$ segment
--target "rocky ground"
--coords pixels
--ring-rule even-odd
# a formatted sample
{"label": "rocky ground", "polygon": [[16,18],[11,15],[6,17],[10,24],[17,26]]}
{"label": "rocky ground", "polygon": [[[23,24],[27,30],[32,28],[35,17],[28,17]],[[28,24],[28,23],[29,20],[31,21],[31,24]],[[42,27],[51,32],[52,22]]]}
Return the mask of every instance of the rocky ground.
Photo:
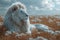
{"label": "rocky ground", "polygon": [[[39,32],[35,29],[32,30],[32,34],[22,34],[24,33],[19,34],[14,32],[14,33],[7,35],[5,34],[6,30],[6,29],[3,24],[3,17],[0,16],[0,40],[60,40],[60,16],[56,15],[54,16],[30,16],[30,23],[33,24],[44,24],[52,28],[53,31],[57,32],[57,34],[52,34],[47,32],[41,31]],[[12,33],[10,32],[8,31],[8,33]],[[19,35],[16,35],[17,34]]]}

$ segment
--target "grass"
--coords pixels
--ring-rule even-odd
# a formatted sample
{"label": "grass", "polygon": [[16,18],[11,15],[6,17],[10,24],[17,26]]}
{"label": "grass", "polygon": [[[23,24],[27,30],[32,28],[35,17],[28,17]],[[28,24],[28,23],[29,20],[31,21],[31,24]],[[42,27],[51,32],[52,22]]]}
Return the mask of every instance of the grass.
{"label": "grass", "polygon": [[[39,36],[46,38],[49,40],[60,40],[60,34],[54,35],[53,33],[53,35],[49,33],[42,31],[38,32],[36,29],[32,30],[32,34],[25,34],[21,36],[17,37],[16,38],[16,34],[14,33],[10,35],[7,36],[5,35],[4,34],[6,30],[5,31],[6,28],[2,25],[0,25],[0,33],[1,37],[0,35],[0,40],[28,40],[28,38],[35,38]],[[46,16],[48,17],[44,16],[40,17],[42,16],[30,16],[30,23],[33,24],[44,24],[52,28],[52,30],[57,31],[55,30],[60,30],[60,25],[57,25],[57,22],[60,22],[60,19],[53,16]],[[1,16],[0,18],[0,22],[3,22],[3,18]],[[50,23],[49,21],[50,18]],[[3,26],[3,27],[2,28],[2,26]]]}

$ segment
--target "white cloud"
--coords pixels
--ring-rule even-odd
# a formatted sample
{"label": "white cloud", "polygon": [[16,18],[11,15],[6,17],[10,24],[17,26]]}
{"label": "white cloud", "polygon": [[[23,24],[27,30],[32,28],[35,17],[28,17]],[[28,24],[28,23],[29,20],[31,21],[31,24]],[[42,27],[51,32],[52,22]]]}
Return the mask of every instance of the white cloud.
{"label": "white cloud", "polygon": [[60,0],[55,0],[56,4],[60,4]]}
{"label": "white cloud", "polygon": [[40,8],[36,6],[35,9],[36,10],[40,10]]}
{"label": "white cloud", "polygon": [[30,5],[31,10],[32,9],[39,10],[53,10],[55,6],[54,2],[51,0],[42,0],[42,4],[41,4],[43,8],[41,8],[37,6]]}
{"label": "white cloud", "polygon": [[51,10],[53,10],[54,5],[50,3],[48,3],[47,5],[47,9],[48,8]]}
{"label": "white cloud", "polygon": [[60,2],[57,2],[57,4],[60,4]]}
{"label": "white cloud", "polygon": [[48,4],[48,2],[49,1],[45,0],[43,1],[42,2],[43,6],[44,5]]}
{"label": "white cloud", "polygon": [[50,10],[54,10],[52,9],[56,6],[55,5],[52,0],[43,0],[42,2],[42,6]]}
{"label": "white cloud", "polygon": [[55,8],[55,10],[60,10],[60,8]]}
{"label": "white cloud", "polygon": [[54,0],[58,2],[60,1],[60,0]]}
{"label": "white cloud", "polygon": [[31,6],[30,4],[30,8],[33,8],[32,4]]}
{"label": "white cloud", "polygon": [[39,10],[41,9],[37,6],[34,6],[30,5],[31,10],[32,9]]}
{"label": "white cloud", "polygon": [[30,5],[30,8],[36,10],[46,10],[46,8],[41,8],[37,6]]}
{"label": "white cloud", "polygon": [[60,0],[55,0],[56,4],[59,5],[60,5]]}

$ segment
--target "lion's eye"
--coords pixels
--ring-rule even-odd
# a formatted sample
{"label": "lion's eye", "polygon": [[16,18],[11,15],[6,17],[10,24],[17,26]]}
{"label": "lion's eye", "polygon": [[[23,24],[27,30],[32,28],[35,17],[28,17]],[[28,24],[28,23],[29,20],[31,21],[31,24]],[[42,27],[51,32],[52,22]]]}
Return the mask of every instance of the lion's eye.
{"label": "lion's eye", "polygon": [[14,6],[13,11],[16,11],[17,9],[17,7],[15,7]]}

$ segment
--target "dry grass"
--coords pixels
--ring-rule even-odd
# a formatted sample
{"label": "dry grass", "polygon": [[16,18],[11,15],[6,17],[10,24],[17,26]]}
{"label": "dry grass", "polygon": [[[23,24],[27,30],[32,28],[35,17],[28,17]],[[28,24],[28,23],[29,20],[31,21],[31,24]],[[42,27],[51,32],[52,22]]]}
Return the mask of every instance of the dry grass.
{"label": "dry grass", "polygon": [[[32,34],[25,34],[21,36],[17,37],[16,38],[16,34],[13,33],[13,34],[7,36],[5,35],[4,34],[6,30],[6,28],[2,25],[0,25],[0,33],[1,37],[0,35],[0,40],[28,40],[28,38],[35,38],[39,36],[41,36],[48,39],[49,40],[60,40],[60,34],[56,35],[55,35],[45,32],[41,31],[39,33],[36,29],[32,30]],[[31,24],[35,24],[39,23],[40,24],[44,24],[52,28],[52,30],[57,31],[55,30],[60,30],[60,25],[57,25],[57,22],[60,22],[60,19],[54,17],[48,16],[48,18],[44,16],[43,17],[37,16],[38,17],[32,16],[31,15],[30,20]],[[3,20],[1,16],[0,18],[0,22],[3,22]],[[53,21],[50,22],[47,20],[51,19]],[[42,40],[42,39],[41,38],[41,40]]]}

